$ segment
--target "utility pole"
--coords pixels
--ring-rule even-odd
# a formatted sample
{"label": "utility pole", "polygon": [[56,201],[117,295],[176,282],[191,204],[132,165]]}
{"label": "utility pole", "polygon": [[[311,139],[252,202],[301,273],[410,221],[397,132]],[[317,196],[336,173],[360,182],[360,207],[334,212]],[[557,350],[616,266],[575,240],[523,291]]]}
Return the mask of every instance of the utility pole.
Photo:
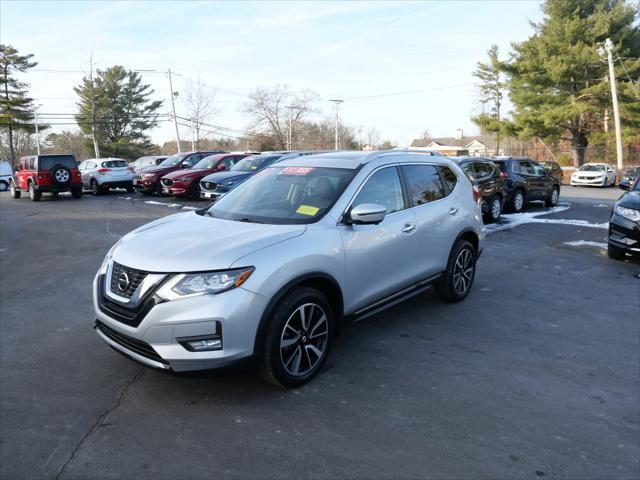
{"label": "utility pole", "polygon": [[181,153],[179,131],[176,114],[174,96],[175,98],[175,93],[173,89],[172,82],[171,70],[169,68],[167,71],[170,87],[171,100],[173,115],[174,124],[175,128],[176,138],[177,149],[178,153]]}
{"label": "utility pole", "polygon": [[290,104],[291,105],[289,105],[285,107],[289,110],[288,121],[288,129],[287,150],[290,150],[289,151],[293,150],[293,136],[292,132],[293,124],[293,120],[292,113],[294,106]]}
{"label": "utility pole", "polygon": [[33,111],[34,111],[35,131],[36,137],[36,141],[37,155],[40,155],[40,143],[39,130],[38,121],[37,110],[38,106],[35,106]]}
{"label": "utility pole", "polygon": [[92,138],[94,146],[94,150],[95,158],[100,158],[100,154],[99,147],[97,140],[96,131],[96,123],[95,100],[95,94],[93,72],[93,49],[90,58],[90,75],[91,97],[91,124]]}
{"label": "utility pole", "polygon": [[[617,166],[618,170],[622,170],[623,166],[623,154],[621,133],[620,114],[619,110],[617,88],[614,65],[613,54],[614,45],[610,38],[607,38],[604,43],[604,51],[606,51],[609,68],[609,83],[610,81],[613,109],[616,144]],[[601,48],[597,50],[601,55],[604,53]]]}
{"label": "utility pole", "polygon": [[330,99],[331,102],[335,103],[336,112],[335,125],[335,151],[339,150],[339,105],[345,101],[341,99]]}
{"label": "utility pole", "polygon": [[191,137],[192,151],[196,151],[195,144],[195,134],[194,121],[192,117],[190,121],[191,123]]}

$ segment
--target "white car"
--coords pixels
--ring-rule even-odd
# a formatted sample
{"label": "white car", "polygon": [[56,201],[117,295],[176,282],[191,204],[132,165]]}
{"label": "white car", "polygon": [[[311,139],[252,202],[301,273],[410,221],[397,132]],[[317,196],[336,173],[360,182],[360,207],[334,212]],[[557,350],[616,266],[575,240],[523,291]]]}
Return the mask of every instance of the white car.
{"label": "white car", "polygon": [[604,163],[586,163],[572,174],[570,182],[571,186],[575,186],[586,185],[606,187],[615,185],[616,173],[612,167]]}
{"label": "white car", "polygon": [[8,190],[11,180],[13,176],[13,172],[10,163],[5,161],[0,161],[0,191],[4,191]]}
{"label": "white car", "polygon": [[133,182],[134,174],[129,167],[127,161],[117,158],[102,158],[100,159],[89,159],[82,162],[79,167],[84,187],[90,189],[93,195],[98,195],[112,188],[126,188],[127,192],[134,192]]}

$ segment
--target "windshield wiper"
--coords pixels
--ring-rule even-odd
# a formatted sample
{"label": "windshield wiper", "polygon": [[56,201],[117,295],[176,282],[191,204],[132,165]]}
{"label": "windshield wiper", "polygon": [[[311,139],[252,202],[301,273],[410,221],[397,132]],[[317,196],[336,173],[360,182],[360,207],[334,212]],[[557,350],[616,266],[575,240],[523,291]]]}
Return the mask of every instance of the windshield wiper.
{"label": "windshield wiper", "polygon": [[238,219],[237,221],[249,223],[259,223],[257,224],[264,223],[257,220],[248,218],[240,218],[242,219]]}

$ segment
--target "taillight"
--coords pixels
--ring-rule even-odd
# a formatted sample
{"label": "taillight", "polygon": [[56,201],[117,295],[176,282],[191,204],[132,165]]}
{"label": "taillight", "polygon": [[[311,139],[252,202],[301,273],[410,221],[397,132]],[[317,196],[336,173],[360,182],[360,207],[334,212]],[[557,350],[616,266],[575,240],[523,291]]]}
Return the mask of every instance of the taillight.
{"label": "taillight", "polygon": [[500,175],[503,179],[509,178],[508,177],[508,176],[507,172],[502,172],[501,170]]}
{"label": "taillight", "polygon": [[98,173],[103,175],[110,171],[110,169],[106,168],[102,168],[98,170]]}
{"label": "taillight", "polygon": [[480,202],[481,204],[482,196],[482,195],[479,189],[476,185],[473,185],[473,197],[475,202],[479,204]]}

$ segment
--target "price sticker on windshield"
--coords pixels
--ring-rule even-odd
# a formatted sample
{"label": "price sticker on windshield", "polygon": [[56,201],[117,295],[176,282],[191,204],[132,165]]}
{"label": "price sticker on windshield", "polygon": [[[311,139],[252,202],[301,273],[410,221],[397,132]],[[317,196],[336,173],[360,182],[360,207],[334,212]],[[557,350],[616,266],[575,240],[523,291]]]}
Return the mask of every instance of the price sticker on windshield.
{"label": "price sticker on windshield", "polygon": [[314,171],[316,167],[284,167],[280,172],[280,174],[291,175],[296,175],[305,176]]}

